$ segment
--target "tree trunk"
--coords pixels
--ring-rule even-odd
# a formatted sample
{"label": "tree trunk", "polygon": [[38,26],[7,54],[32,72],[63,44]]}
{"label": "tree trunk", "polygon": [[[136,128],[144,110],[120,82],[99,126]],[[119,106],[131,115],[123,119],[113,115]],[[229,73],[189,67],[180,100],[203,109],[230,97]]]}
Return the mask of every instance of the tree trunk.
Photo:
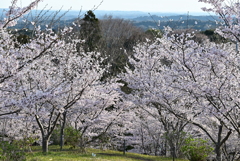
{"label": "tree trunk", "polygon": [[215,149],[216,157],[216,161],[221,161],[222,160],[221,155],[221,145],[220,147],[218,142],[218,146],[217,144]]}
{"label": "tree trunk", "polygon": [[66,116],[67,112],[65,111],[63,114],[63,120],[60,133],[60,150],[64,149],[63,148],[64,142],[64,132],[66,121]]}
{"label": "tree trunk", "polygon": [[216,152],[216,161],[221,161],[222,160],[221,156],[221,152]]}
{"label": "tree trunk", "polygon": [[216,161],[221,161],[221,144],[222,138],[221,134],[222,134],[223,125],[221,125],[223,124],[219,125],[219,128],[217,141],[215,150],[216,154]]}
{"label": "tree trunk", "polygon": [[47,154],[48,152],[48,147],[49,137],[47,136],[43,136],[42,139],[43,139],[42,142],[42,150],[44,154]]}

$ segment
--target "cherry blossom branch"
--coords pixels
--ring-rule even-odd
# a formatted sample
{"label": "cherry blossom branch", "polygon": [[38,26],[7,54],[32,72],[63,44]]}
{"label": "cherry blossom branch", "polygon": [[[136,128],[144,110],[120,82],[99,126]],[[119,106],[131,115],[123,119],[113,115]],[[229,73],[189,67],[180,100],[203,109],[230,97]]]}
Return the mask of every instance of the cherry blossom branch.
{"label": "cherry blossom branch", "polygon": [[0,114],[0,116],[8,115],[18,113],[23,109],[19,109],[17,110],[5,113]]}

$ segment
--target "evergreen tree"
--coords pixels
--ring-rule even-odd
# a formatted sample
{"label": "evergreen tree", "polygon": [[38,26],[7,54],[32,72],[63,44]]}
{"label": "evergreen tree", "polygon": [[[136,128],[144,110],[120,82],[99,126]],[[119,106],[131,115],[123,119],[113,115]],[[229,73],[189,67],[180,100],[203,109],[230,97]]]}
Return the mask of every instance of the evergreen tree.
{"label": "evergreen tree", "polygon": [[94,51],[97,46],[98,43],[101,37],[100,29],[99,25],[99,21],[98,19],[93,12],[94,11],[89,10],[85,15],[83,19],[83,24],[82,22],[80,32],[81,36],[82,37],[80,38],[85,40],[84,46],[84,50],[85,52],[89,52]]}

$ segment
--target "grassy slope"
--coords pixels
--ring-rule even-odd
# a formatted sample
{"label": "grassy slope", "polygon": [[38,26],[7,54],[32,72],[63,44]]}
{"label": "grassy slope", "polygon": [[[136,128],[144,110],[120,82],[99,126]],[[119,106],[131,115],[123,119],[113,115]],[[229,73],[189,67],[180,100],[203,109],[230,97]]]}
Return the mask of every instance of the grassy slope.
{"label": "grassy slope", "polygon": [[[33,148],[33,152],[27,154],[27,161],[170,161],[173,159],[171,158],[160,157],[144,155],[133,153],[126,153],[124,156],[122,152],[113,151],[109,150],[102,151],[97,149],[87,149],[86,153],[84,154],[81,153],[77,150],[71,150],[67,147],[64,148],[63,151],[59,151],[59,147],[57,146],[49,146],[49,151],[48,155],[43,155],[41,151],[40,147],[35,147]],[[184,161],[186,160],[180,159],[175,159],[175,161]],[[92,157],[92,153],[96,154],[96,157]]]}

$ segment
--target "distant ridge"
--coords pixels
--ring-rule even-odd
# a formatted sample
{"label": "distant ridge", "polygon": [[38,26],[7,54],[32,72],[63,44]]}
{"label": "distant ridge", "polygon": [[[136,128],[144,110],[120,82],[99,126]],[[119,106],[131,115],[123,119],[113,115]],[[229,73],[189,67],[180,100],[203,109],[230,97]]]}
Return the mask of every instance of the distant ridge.
{"label": "distant ridge", "polygon": [[[114,17],[115,18],[132,19],[140,17],[149,17],[149,13],[150,15],[163,16],[172,16],[183,15],[187,15],[187,10],[186,13],[180,12],[178,13],[177,11],[176,13],[172,12],[154,12],[136,11],[127,11],[109,10],[95,10],[94,12],[97,17],[101,19],[102,18],[106,15],[110,15]],[[87,12],[85,11],[81,11],[81,12],[77,10],[69,10],[63,18],[65,19],[69,19],[76,18],[79,16],[85,16],[83,15]],[[192,12],[191,15],[196,16],[207,16],[208,14],[209,13],[199,12]],[[33,15],[40,12],[42,10],[32,10],[31,12]],[[5,8],[0,8],[0,16],[2,16],[3,9],[4,10],[8,10]],[[52,14],[58,10],[52,10],[48,12],[48,15]],[[63,10],[59,12],[59,15],[61,15],[67,11],[65,10]]]}
{"label": "distant ridge", "polygon": [[[174,29],[183,29],[190,28],[203,31],[209,29],[214,29],[219,25],[215,21],[219,21],[218,17],[209,15],[208,14],[204,15],[195,15],[192,13],[168,13],[154,12],[130,11],[110,11],[96,10],[94,12],[97,18],[102,19],[106,16],[111,16],[114,18],[118,18],[128,20],[132,22],[136,26],[143,29],[143,30],[147,30],[151,28],[155,28],[162,29],[166,26],[168,26]],[[67,12],[63,10],[59,11],[50,10],[52,11],[41,12],[41,10],[32,10],[29,14],[24,17],[28,20],[28,24],[20,20],[18,24],[13,28],[27,28],[31,29],[32,25],[31,25],[30,21],[40,22],[43,27],[50,22],[52,17],[54,17],[54,23],[56,19],[56,25],[52,28],[64,27],[66,25],[71,25],[73,21],[75,21],[77,17],[83,18],[86,11],[76,11],[72,10]],[[3,11],[7,9],[0,9],[0,20],[4,18]],[[48,17],[46,20],[43,16]],[[42,16],[38,16],[40,12]],[[53,16],[58,13],[56,17]]]}
{"label": "distant ridge", "polygon": [[157,20],[164,21],[178,21],[194,19],[194,20],[207,21],[215,21],[215,20],[219,21],[219,20],[218,16],[213,16],[207,15],[203,16],[202,14],[202,16],[186,15],[175,15],[163,16],[153,15],[149,15],[147,16],[143,16],[131,19],[134,21],[159,21]]}

